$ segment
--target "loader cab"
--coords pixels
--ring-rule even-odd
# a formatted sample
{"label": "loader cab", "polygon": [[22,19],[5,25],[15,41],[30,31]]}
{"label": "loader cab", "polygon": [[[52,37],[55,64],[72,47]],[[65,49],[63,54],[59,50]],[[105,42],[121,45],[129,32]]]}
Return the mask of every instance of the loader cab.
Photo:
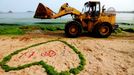
{"label": "loader cab", "polygon": [[98,17],[100,14],[100,2],[96,1],[90,1],[88,2],[87,2],[84,4],[85,8],[85,13],[91,16],[92,17]]}

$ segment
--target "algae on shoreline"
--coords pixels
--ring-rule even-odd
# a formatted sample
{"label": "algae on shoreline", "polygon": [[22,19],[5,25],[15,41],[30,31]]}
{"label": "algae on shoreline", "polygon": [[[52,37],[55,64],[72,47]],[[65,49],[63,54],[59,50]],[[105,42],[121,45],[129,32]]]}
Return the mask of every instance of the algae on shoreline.
{"label": "algae on shoreline", "polygon": [[[37,23],[29,25],[23,24],[6,24],[2,23],[4,24],[0,24],[0,35],[9,35],[7,34],[16,35],[20,35],[24,34],[28,31],[38,30],[47,31],[51,31],[64,30],[64,28],[65,24],[63,23],[50,23],[44,24],[46,23]],[[121,31],[134,32],[134,24],[123,23],[119,23],[120,31],[118,32],[118,30],[112,31],[118,33],[120,33]]]}

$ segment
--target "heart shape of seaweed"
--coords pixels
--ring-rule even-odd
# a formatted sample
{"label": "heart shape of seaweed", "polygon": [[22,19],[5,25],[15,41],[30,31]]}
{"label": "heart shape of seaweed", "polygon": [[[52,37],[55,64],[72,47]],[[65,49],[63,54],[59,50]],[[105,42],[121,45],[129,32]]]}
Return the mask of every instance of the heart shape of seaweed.
{"label": "heart shape of seaweed", "polygon": [[[73,74],[76,75],[77,74],[84,69],[84,68],[86,61],[84,57],[80,51],[79,52],[77,48],[76,50],[76,48],[65,41],[59,40],[51,40],[49,41],[40,43],[29,46],[28,47],[17,50],[14,52],[10,54],[3,58],[3,59],[0,63],[1,68],[7,72],[13,70],[19,70],[30,67],[36,65],[41,65],[43,69],[44,68],[45,69],[48,75],[69,75]],[[9,62],[13,56],[23,51],[33,47],[38,46],[42,44],[46,44],[50,42],[55,42],[53,41],[58,41],[63,43],[72,49],[78,56],[80,60],[79,66],[75,67],[77,68],[72,68],[66,71],[58,72],[57,72],[53,66],[49,65],[45,62],[42,60],[37,62],[33,62],[29,64],[27,64],[20,66],[16,67],[12,67],[8,65],[7,66],[7,62]]]}

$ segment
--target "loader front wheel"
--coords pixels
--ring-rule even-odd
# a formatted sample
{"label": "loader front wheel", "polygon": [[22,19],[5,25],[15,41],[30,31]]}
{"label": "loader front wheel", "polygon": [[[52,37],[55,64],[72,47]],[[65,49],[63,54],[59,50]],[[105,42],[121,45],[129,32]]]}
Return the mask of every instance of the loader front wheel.
{"label": "loader front wheel", "polygon": [[65,29],[65,33],[67,37],[73,38],[77,37],[81,34],[82,30],[81,24],[79,22],[75,21],[71,21],[67,23],[66,22]]}
{"label": "loader front wheel", "polygon": [[102,38],[106,38],[111,35],[112,31],[112,25],[110,23],[104,22],[100,24],[98,24],[95,26],[93,31],[96,36]]}

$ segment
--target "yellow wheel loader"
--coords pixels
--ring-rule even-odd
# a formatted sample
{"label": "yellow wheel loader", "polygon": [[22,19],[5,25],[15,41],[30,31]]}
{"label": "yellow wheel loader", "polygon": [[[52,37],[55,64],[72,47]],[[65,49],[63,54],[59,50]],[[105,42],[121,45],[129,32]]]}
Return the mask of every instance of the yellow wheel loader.
{"label": "yellow wheel loader", "polygon": [[92,32],[94,34],[98,37],[106,38],[107,37],[111,35],[113,29],[116,27],[115,22],[115,15],[116,17],[115,11],[112,7],[110,11],[111,12],[105,11],[105,9],[103,5],[102,10],[101,9],[100,2],[98,1],[89,1],[84,4],[84,8],[83,11],[85,12],[81,12],[74,8],[68,5],[68,3],[63,4],[59,10],[59,12],[57,13],[54,12],[49,8],[40,3],[39,4],[35,13],[34,18],[47,19],[55,19],[69,14],[73,16],[73,20],[66,23],[65,26],[65,33],[67,37],[78,37],[82,32],[82,30],[89,31],[87,32]]}

